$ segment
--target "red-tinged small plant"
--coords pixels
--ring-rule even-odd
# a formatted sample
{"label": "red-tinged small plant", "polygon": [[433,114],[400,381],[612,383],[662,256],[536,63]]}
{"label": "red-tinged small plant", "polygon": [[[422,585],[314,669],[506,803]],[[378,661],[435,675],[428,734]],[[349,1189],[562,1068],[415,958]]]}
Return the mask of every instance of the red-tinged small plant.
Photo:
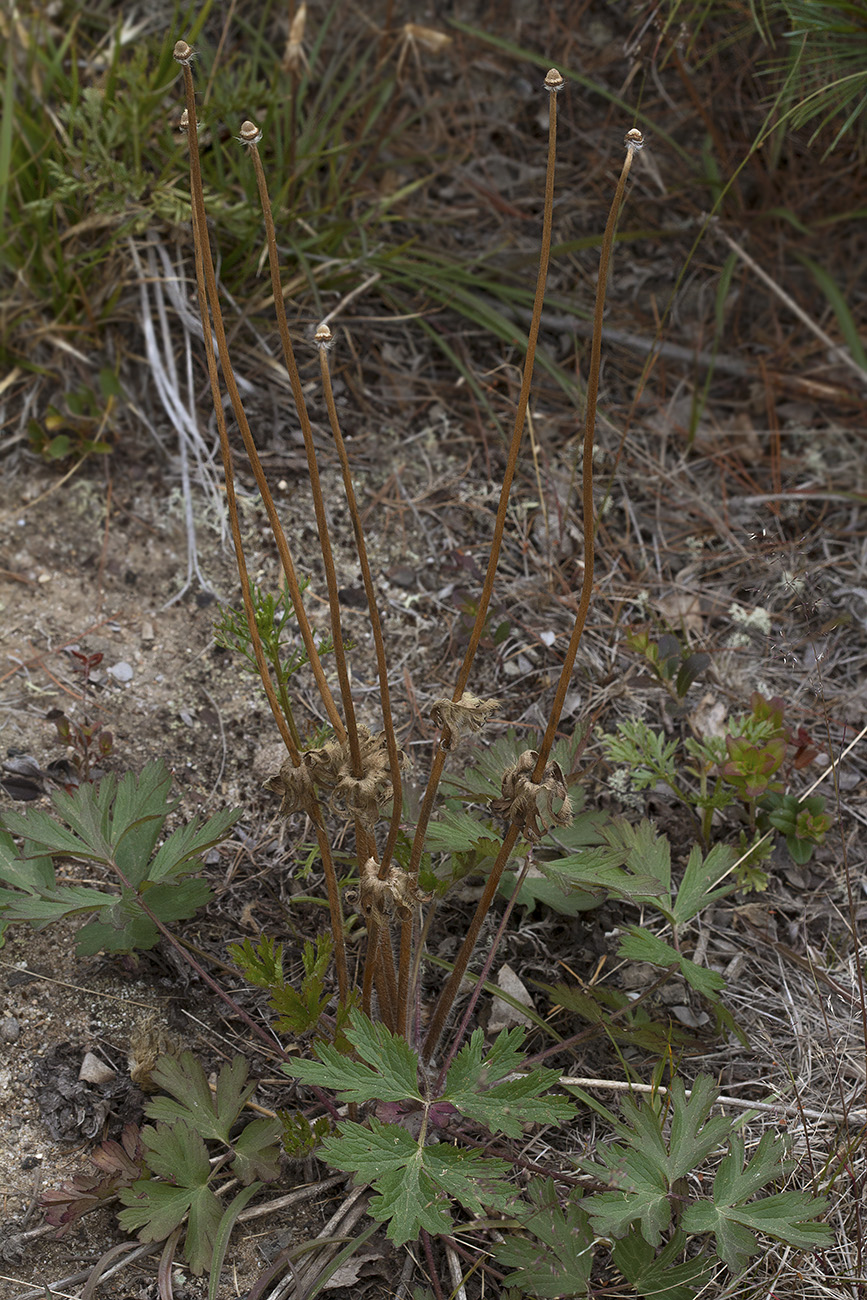
{"label": "red-tinged small plant", "polygon": [[144,1150],[138,1126],[129,1122],[124,1128],[119,1142],[108,1138],[87,1156],[98,1172],[90,1174],[82,1173],[62,1182],[57,1188],[45,1189],[40,1197],[46,1223],[58,1229],[57,1237],[64,1235],[77,1220],[99,1206],[116,1198],[121,1190],[131,1186],[143,1176]]}
{"label": "red-tinged small plant", "polygon": [[102,774],[98,767],[99,763],[112,753],[114,742],[112,732],[90,712],[88,703],[93,673],[105,658],[101,652],[89,654],[74,649],[69,651],[73,661],[74,670],[80,678],[82,691],[82,713],[80,719],[71,717],[62,710],[52,709],[45,717],[53,723],[60,739],[67,748],[68,757],[76,777],[66,788],[70,789],[81,783],[98,779]]}
{"label": "red-tinged small plant", "polygon": [[724,738],[729,760],[720,766],[719,771],[724,780],[736,790],[743,801],[749,804],[768,792],[776,792],[782,790],[782,782],[772,779],[783,764],[786,754],[786,741],[780,737],[772,738],[755,744],[746,738],[728,735]]}

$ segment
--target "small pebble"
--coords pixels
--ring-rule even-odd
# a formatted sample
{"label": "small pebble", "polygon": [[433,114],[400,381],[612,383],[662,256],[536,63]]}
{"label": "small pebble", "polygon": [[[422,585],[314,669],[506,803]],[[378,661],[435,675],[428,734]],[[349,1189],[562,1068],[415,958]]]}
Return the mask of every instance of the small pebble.
{"label": "small pebble", "polygon": [[17,1042],[20,1035],[20,1024],[18,1020],[11,1015],[0,1020],[0,1041],[11,1044]]}
{"label": "small pebble", "polygon": [[87,1051],[83,1059],[78,1078],[82,1081],[94,1084],[102,1084],[112,1081],[115,1077],[115,1072],[94,1054]]}
{"label": "small pebble", "polygon": [[107,669],[108,674],[115,680],[121,683],[129,682],[133,676],[133,669],[130,664],[123,660]]}

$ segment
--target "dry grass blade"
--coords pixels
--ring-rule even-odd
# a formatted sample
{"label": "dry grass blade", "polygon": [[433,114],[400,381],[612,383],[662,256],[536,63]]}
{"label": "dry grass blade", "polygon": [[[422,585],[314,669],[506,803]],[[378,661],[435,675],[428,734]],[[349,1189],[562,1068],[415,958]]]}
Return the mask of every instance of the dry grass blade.
{"label": "dry grass blade", "polygon": [[[153,241],[147,245],[148,266],[146,274],[135,241],[129,240],[130,252],[138,273],[141,302],[141,317],[148,363],[162,406],[177,435],[178,442],[187,544],[187,571],[185,583],[163,608],[179,602],[197,580],[202,591],[211,592],[211,587],[200,570],[197,547],[195,514],[192,493],[191,461],[195,462],[198,482],[223,520],[224,516],[214,473],[212,460],[199,430],[195,414],[195,395],[192,380],[192,355],[189,333],[185,332],[187,400],[182,397],[169,327],[162,282],[157,270]],[[161,351],[154,325],[154,314],[159,323],[162,346]],[[159,245],[165,271],[166,253]],[[153,305],[149,299],[148,284],[153,298]]]}

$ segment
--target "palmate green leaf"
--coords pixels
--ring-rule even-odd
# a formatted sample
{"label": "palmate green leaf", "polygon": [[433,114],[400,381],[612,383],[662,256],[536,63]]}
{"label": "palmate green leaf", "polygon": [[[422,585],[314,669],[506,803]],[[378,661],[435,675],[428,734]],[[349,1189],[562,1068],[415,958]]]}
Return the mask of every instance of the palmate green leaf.
{"label": "palmate green leaf", "polygon": [[831,1228],[819,1219],[828,1210],[827,1200],[796,1191],[778,1192],[754,1201],[749,1198],[785,1174],[787,1168],[782,1141],[770,1132],[765,1132],[746,1166],[744,1141],[741,1135],[732,1135],[729,1151],[721,1163],[714,1181],[713,1200],[688,1206],[683,1218],[683,1228],[688,1233],[714,1233],[718,1254],[733,1272],[740,1272],[759,1249],[753,1232],[759,1232],[802,1250],[811,1251],[828,1244]]}
{"label": "palmate green leaf", "polygon": [[110,906],[101,908],[98,916],[108,918],[104,920],[95,919],[83,926],[76,936],[76,955],[81,956],[90,956],[100,952],[116,952],[147,951],[156,946],[160,938],[160,930],[134,902],[128,916],[122,913],[121,901]]}
{"label": "palmate green leaf", "polygon": [[245,1185],[255,1178],[266,1182],[275,1180],[280,1174],[280,1140],[283,1130],[281,1119],[263,1119],[250,1121],[232,1142],[234,1158],[230,1166],[233,1172]]}
{"label": "palmate green leaf", "polygon": [[682,1252],[685,1239],[683,1232],[676,1232],[666,1246],[657,1253],[634,1227],[612,1247],[613,1262],[637,1294],[651,1300],[694,1300],[701,1288],[705,1286],[713,1270],[704,1259],[698,1258],[679,1263],[674,1262]]}
{"label": "palmate green leaf", "polygon": [[633,902],[647,904],[654,907],[670,920],[673,910],[673,902],[671,896],[671,848],[667,837],[659,833],[654,823],[645,817],[636,826],[621,820],[611,822],[605,829],[605,837],[609,844],[621,851],[627,868],[636,876],[650,875],[656,883],[653,891],[643,896],[636,888],[632,894]]}
{"label": "palmate green leaf", "polygon": [[530,1183],[527,1194],[533,1209],[525,1216],[518,1211],[523,1231],[531,1235],[527,1237],[513,1233],[492,1248],[498,1264],[517,1270],[506,1276],[502,1286],[516,1285],[524,1294],[542,1299],[589,1296],[593,1255],[594,1235],[578,1189],[572,1189],[562,1208],[552,1179]]}
{"label": "palmate green leaf", "polygon": [[303,1082],[334,1090],[341,1102],[423,1100],[418,1083],[418,1057],[403,1038],[393,1034],[383,1025],[374,1023],[360,1011],[353,1010],[351,1020],[351,1028],[346,1030],[346,1036],[363,1060],[353,1061],[342,1054],[332,1044],[318,1043],[314,1046],[320,1061],[293,1061],[282,1064],[284,1071]]}
{"label": "palmate green leaf", "polygon": [[485,1157],[477,1150],[464,1150],[440,1142],[421,1147],[405,1128],[371,1119],[369,1127],[348,1121],[341,1124],[337,1135],[327,1138],[320,1149],[322,1158],[337,1168],[353,1173],[359,1185],[370,1184],[376,1192],[368,1211],[378,1221],[388,1223],[387,1236],[399,1246],[416,1237],[422,1228],[435,1235],[448,1231],[452,1225],[449,1202],[456,1199],[470,1214],[480,1215],[491,1209],[505,1209],[514,1198],[514,1191],[505,1178],[510,1168],[507,1161]]}
{"label": "palmate green leaf", "polygon": [[[170,801],[171,775],[161,759],[147,764],[138,776],[130,772],[125,774],[119,784],[110,809],[110,823],[109,840],[114,850],[114,861],[132,885],[139,885],[149,874],[149,862],[168,816],[178,804]],[[105,805],[106,801],[101,782],[99,788],[100,802]]]}
{"label": "palmate green leaf", "polygon": [[[139,904],[139,894],[123,888],[118,896],[100,894],[101,905],[96,919],[83,926],[76,937],[76,951],[79,956],[92,955],[98,952],[127,952],[152,949],[159,942],[160,930]],[[162,884],[142,891],[142,895],[161,921],[166,922],[191,916],[212,897],[212,891],[205,881],[197,880],[184,880],[177,884]]]}
{"label": "palmate green leaf", "polygon": [[719,973],[700,966],[684,956],[663,940],[638,927],[632,927],[622,936],[618,954],[632,960],[651,963],[664,970],[674,966],[690,986],[707,999],[713,1008],[718,1028],[722,1026],[747,1046],[746,1035],[720,999],[719,994],[725,987],[725,980]]}
{"label": "palmate green leaf", "polygon": [[51,921],[109,906],[115,902],[117,896],[101,892],[86,886],[59,886],[52,889],[43,888],[26,892],[15,890],[0,889],[0,921],[29,921],[40,927]]}
{"label": "palmate green leaf", "polygon": [[[699,1076],[688,1100],[681,1080],[673,1082],[667,1103],[659,1096],[641,1103],[627,1097],[622,1104],[623,1119],[613,1123],[623,1142],[597,1148],[598,1161],[581,1161],[581,1168],[614,1185],[619,1190],[594,1196],[587,1206],[598,1232],[616,1237],[622,1236],[630,1225],[637,1222],[646,1241],[656,1248],[671,1220],[670,1196],[677,1182],[694,1169],[731,1134],[731,1122],[723,1116],[709,1117],[718,1091],[709,1076]],[[671,1105],[670,1133],[665,1135],[663,1105]]]}
{"label": "palmate green leaf", "polygon": [[456,854],[475,852],[494,859],[501,846],[501,840],[493,830],[490,823],[461,809],[445,806],[437,817],[430,822],[425,841],[426,851]]}
{"label": "palmate green leaf", "polygon": [[19,858],[15,844],[8,832],[0,831],[0,881],[13,888],[0,887],[0,936],[8,924],[15,922],[27,922],[38,929],[63,918],[102,909],[115,903],[115,896],[86,886],[57,886],[52,859],[46,856]]}
{"label": "palmate green leaf", "polygon": [[662,898],[663,890],[656,877],[647,872],[639,873],[624,868],[625,854],[621,846],[591,847],[563,858],[552,859],[538,858],[537,867],[552,883],[558,883],[564,892],[579,891],[596,891],[600,894],[631,900],[638,897],[643,901],[653,897]]}
{"label": "palmate green leaf", "polygon": [[[519,904],[527,908],[529,915],[534,912],[536,904],[540,903],[561,915],[575,916],[599,906],[606,898],[603,890],[591,891],[574,887],[555,877],[550,878],[533,864],[522,882],[518,899]],[[511,898],[517,882],[515,872],[504,872],[498,886],[498,891],[504,898]]]}
{"label": "palmate green leaf", "polygon": [[[531,987],[547,994],[551,1002],[573,1012],[590,1025],[598,1026],[601,1032],[613,1042],[631,1043],[643,1049],[645,1053],[657,1056],[669,1054],[674,1050],[689,1045],[696,1045],[695,1036],[670,1018],[664,1023],[655,1022],[642,1004],[635,1005],[623,991],[606,988],[598,984],[584,988],[561,983],[552,986],[531,980]],[[610,1016],[613,1011],[619,1012],[616,1020]]]}
{"label": "palmate green leaf", "polygon": [[171,1124],[159,1123],[155,1126],[147,1125],[141,1130],[141,1139],[146,1151],[146,1161],[152,1173],[180,1186],[191,1188],[207,1182],[210,1176],[210,1167],[207,1149],[201,1134],[182,1120]]}
{"label": "palmate green leaf", "polygon": [[[25,814],[10,811],[4,813],[4,824],[9,831],[23,840],[22,856],[29,858],[46,854],[62,855],[97,861],[108,862],[111,857],[111,847],[99,827],[98,818],[95,828],[91,825],[91,819],[85,818],[83,836],[62,825],[46,812],[32,810]],[[93,787],[82,785],[78,791],[87,791],[88,801],[92,801]],[[55,804],[59,798],[57,792],[54,797]]]}
{"label": "palmate green leaf", "polygon": [[[473,755],[472,765],[443,777],[442,788],[447,795],[487,805],[492,799],[501,797],[503,773],[527,747],[526,739],[510,728],[506,734]],[[571,739],[560,741],[555,745],[551,756],[568,776],[574,767],[575,755],[583,738],[577,734]],[[584,792],[579,784],[569,789],[574,813],[580,812],[584,803]],[[556,838],[564,842],[570,831],[557,829]]]}
{"label": "palmate green leaf", "polygon": [[216,1093],[212,1094],[200,1062],[190,1051],[184,1051],[176,1058],[169,1056],[160,1057],[152,1073],[154,1083],[177,1098],[156,1097],[145,1106],[147,1117],[173,1124],[186,1123],[205,1139],[218,1139],[229,1146],[229,1134],[246,1101],[255,1089],[255,1084],[244,1086],[248,1069],[248,1061],[238,1053],[230,1063],[221,1069],[217,1079]]}
{"label": "palmate green leaf", "polygon": [[234,943],[228,945],[229,954],[239,967],[245,978],[256,986],[272,990],[284,984],[283,967],[283,945],[265,935],[260,935],[255,949],[249,938],[245,938],[241,944]]}
{"label": "palmate green leaf", "polygon": [[188,1212],[193,1216],[195,1206],[196,1228],[195,1235],[201,1235],[204,1224],[212,1225],[215,1233],[223,1210],[218,1200],[206,1185],[190,1186],[176,1186],[153,1180],[139,1180],[130,1188],[120,1190],[119,1197],[128,1208],[120,1211],[118,1215],[120,1226],[127,1231],[136,1232],[141,1241],[160,1241],[169,1236],[183,1221]]}
{"label": "palmate green leaf", "polygon": [[147,1126],[141,1131],[147,1163],[154,1174],[170,1181],[139,1180],[130,1188],[120,1190],[120,1199],[128,1208],[118,1214],[120,1225],[128,1231],[137,1231],[141,1241],[157,1241],[165,1238],[189,1216],[185,1242],[185,1254],[193,1272],[199,1275],[208,1267],[213,1256],[215,1236],[224,1212],[221,1204],[208,1185],[210,1170],[207,1149],[200,1135],[183,1122],[170,1125]]}
{"label": "palmate green leaf", "polygon": [[483,1030],[477,1029],[455,1058],[448,1072],[442,1099],[454,1105],[462,1114],[483,1124],[492,1132],[518,1138],[524,1123],[544,1123],[563,1124],[575,1115],[574,1105],[563,1097],[545,1097],[540,1095],[556,1084],[560,1072],[539,1067],[513,1080],[504,1078],[523,1066],[523,1056],[519,1049],[525,1033],[519,1028],[500,1033],[489,1053],[485,1054]]}
{"label": "palmate green leaf", "polygon": [[148,880],[158,881],[166,877],[176,877],[198,870],[200,866],[199,856],[223,840],[240,815],[240,809],[225,809],[203,822],[196,817],[189,823],[176,829],[160,847],[150,864],[147,872]]}
{"label": "palmate green leaf", "polygon": [[[0,828],[0,881],[26,891],[39,893],[45,890],[52,891],[56,883],[54,870],[51,858],[47,856],[32,857],[22,861],[14,841],[8,832]],[[3,895],[8,891],[2,890]]]}
{"label": "palmate green leaf", "polygon": [[199,908],[206,905],[213,897],[213,889],[202,879],[185,879],[176,883],[170,882],[152,885],[146,882],[140,893],[141,897],[162,922],[168,922],[193,916]]}
{"label": "palmate green leaf", "polygon": [[28,856],[34,851],[109,863],[115,861],[133,885],[145,878],[148,861],[167,817],[173,806],[167,802],[171,778],[162,760],[147,764],[139,776],[128,772],[119,783],[111,773],[96,785],[82,784],[74,792],[58,791],[51,798],[57,817],[38,811],[8,814],[4,819],[9,830],[26,840],[24,851]]}

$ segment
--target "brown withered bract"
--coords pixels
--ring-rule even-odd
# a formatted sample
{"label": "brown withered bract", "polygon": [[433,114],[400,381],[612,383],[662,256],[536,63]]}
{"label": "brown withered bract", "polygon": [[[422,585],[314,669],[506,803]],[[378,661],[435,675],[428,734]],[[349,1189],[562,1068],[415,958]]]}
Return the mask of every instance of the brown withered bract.
{"label": "brown withered bract", "polygon": [[488,719],[497,710],[498,702],[491,699],[481,699],[465,691],[458,702],[444,698],[435,701],[429,711],[429,715],[436,725],[442,728],[443,732],[441,740],[442,747],[447,751],[453,749],[463,735],[480,731]]}
{"label": "brown withered bract", "polygon": [[[515,764],[505,771],[502,780],[502,798],[492,801],[494,811],[515,823],[521,824],[526,838],[535,843],[554,826],[569,826],[572,821],[572,804],[568,794],[565,777],[559,764],[552,760],[545,767],[541,780],[534,782],[531,777],[538,758],[538,751],[527,750],[520,755]],[[554,809],[554,798],[562,800],[559,810]]]}
{"label": "brown withered bract", "polygon": [[423,893],[418,886],[417,877],[394,865],[389,868],[384,879],[379,878],[380,864],[373,858],[369,858],[361,868],[358,890],[347,894],[348,901],[356,903],[365,919],[373,919],[382,924],[392,912],[402,921],[411,920],[417,906],[430,900],[432,895]]}

